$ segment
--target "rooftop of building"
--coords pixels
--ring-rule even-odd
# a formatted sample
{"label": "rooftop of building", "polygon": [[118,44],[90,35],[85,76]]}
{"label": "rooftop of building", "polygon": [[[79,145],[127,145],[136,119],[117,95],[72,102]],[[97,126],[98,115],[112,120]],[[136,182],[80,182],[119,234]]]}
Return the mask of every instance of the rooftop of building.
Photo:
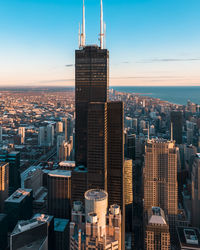
{"label": "rooftop of building", "polygon": [[187,249],[200,249],[200,233],[198,228],[186,227],[177,227],[177,231],[179,240],[181,247],[187,247]]}
{"label": "rooftop of building", "polygon": [[32,219],[35,219],[39,221],[46,222],[50,222],[53,218],[53,216],[51,215],[44,214],[38,213],[34,215],[33,215]]}
{"label": "rooftop of building", "polygon": [[107,198],[108,196],[107,192],[104,190],[96,189],[92,189],[85,192],[85,199],[90,200],[94,200],[98,201],[99,200],[103,200]]}
{"label": "rooftop of building", "polygon": [[50,171],[48,174],[49,176],[54,177],[60,177],[67,178],[71,177],[71,171],[67,170],[61,170],[57,169],[57,170]]}
{"label": "rooftop of building", "polygon": [[59,164],[59,166],[70,167],[75,167],[75,161],[61,161]]}
{"label": "rooftop of building", "polygon": [[32,218],[32,219],[24,221],[18,221],[18,222],[13,231],[11,234],[14,235],[12,234],[17,234],[23,232],[24,232],[33,228],[41,224],[42,223],[46,223],[47,221],[38,220],[37,218]]}
{"label": "rooftop of building", "polygon": [[149,209],[148,214],[148,223],[151,224],[166,225],[167,225],[167,224],[164,212],[160,207],[151,207],[153,208]]}
{"label": "rooftop of building", "polygon": [[54,218],[54,231],[60,232],[64,232],[66,228],[69,224],[69,220],[68,219]]}
{"label": "rooftop of building", "polygon": [[8,153],[8,156],[15,156],[21,153],[18,151],[10,151],[12,152]]}
{"label": "rooftop of building", "polygon": [[32,189],[20,189],[22,188],[18,189],[9,197],[4,201],[7,202],[11,202],[20,203],[25,197],[30,196],[30,194],[32,191]]}

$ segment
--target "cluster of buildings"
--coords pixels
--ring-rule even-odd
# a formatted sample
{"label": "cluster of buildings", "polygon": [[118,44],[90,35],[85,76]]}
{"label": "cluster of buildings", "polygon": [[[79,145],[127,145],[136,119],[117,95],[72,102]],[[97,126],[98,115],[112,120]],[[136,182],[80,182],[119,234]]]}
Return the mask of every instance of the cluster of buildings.
{"label": "cluster of buildings", "polygon": [[104,48],[103,13],[101,0],[101,21],[100,46],[85,44],[85,8],[83,4],[83,21],[80,36],[80,47],[75,53],[75,93],[70,89],[40,89],[39,93],[35,90],[13,90],[12,95],[10,91],[3,91],[0,100],[0,246],[1,250],[40,250],[74,250],[105,249],[109,250],[140,249],[152,250],[157,249],[167,250],[172,249],[200,249],[200,110],[198,105],[189,101],[186,105],[179,105],[133,93],[121,93],[109,88],[109,51]]}

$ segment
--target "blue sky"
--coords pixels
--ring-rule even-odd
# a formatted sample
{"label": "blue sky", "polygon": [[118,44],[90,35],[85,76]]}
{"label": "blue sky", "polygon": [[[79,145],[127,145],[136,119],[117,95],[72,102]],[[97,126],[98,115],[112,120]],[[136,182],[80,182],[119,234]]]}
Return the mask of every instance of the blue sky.
{"label": "blue sky", "polygon": [[[200,0],[104,0],[104,18],[107,28],[106,46],[110,51],[110,85],[200,85],[200,13]],[[47,85],[74,85],[74,79],[74,56],[74,50],[78,48],[78,24],[81,20],[82,12],[82,0],[0,0],[0,85],[32,85],[36,86]],[[93,44],[98,43],[100,6],[100,0],[85,0],[86,12],[86,44]]]}

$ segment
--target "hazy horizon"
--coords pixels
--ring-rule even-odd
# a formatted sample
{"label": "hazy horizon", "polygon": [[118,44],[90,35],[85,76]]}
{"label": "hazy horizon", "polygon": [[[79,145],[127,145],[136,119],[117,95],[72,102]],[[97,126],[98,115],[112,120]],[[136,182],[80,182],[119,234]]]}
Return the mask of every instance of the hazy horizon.
{"label": "hazy horizon", "polygon": [[[200,6],[200,1],[190,0],[170,0],[166,1],[148,0],[137,0],[113,1],[103,0],[104,8],[104,19],[106,23],[106,43],[110,53],[110,86],[192,86],[200,86],[200,33],[198,32],[200,24],[199,12]],[[0,86],[22,86],[44,86],[49,85],[58,86],[74,85],[74,63],[75,49],[78,49],[78,25],[82,17],[82,0],[71,1],[59,0],[31,0],[27,1],[21,0],[2,1],[0,18],[1,32],[0,46],[2,47],[0,65]],[[86,16],[86,44],[98,44],[100,0],[85,0]]]}

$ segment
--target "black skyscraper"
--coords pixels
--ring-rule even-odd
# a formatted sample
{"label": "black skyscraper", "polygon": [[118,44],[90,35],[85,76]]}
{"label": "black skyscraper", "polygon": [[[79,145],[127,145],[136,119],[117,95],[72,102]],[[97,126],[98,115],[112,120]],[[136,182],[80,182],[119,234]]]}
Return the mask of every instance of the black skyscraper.
{"label": "black skyscraper", "polygon": [[173,138],[176,142],[178,144],[182,144],[182,112],[180,111],[172,111],[171,114],[171,122],[173,126]]}

